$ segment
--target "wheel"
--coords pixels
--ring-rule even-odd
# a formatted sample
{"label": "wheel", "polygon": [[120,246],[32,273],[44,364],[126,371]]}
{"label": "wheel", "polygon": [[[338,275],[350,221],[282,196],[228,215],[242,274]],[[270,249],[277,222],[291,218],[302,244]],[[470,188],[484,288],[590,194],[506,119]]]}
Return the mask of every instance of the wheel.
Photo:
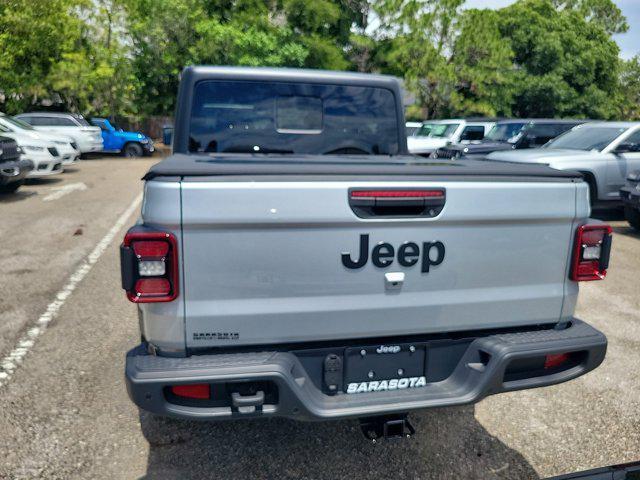
{"label": "wheel", "polygon": [[144,153],[143,149],[139,144],[135,143],[130,143],[126,144],[123,150],[123,155],[126,157],[142,157]]}
{"label": "wheel", "polygon": [[19,187],[24,184],[24,180],[20,180],[20,181],[10,183],[5,185],[1,185],[0,188],[0,193],[12,193],[18,190]]}
{"label": "wheel", "polygon": [[640,210],[628,206],[624,206],[624,212],[625,218],[631,226],[635,229],[640,231]]}

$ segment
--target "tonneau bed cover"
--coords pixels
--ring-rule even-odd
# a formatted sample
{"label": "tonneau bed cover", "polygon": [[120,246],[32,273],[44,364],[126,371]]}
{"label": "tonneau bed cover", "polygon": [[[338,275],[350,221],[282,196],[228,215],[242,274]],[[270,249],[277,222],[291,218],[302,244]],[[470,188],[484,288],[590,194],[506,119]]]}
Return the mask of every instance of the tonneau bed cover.
{"label": "tonneau bed cover", "polygon": [[366,176],[392,176],[396,179],[430,176],[464,177],[471,176],[483,176],[497,179],[518,178],[564,179],[568,180],[582,178],[579,172],[555,170],[544,165],[534,164],[515,164],[499,162],[471,160],[447,161],[430,160],[411,155],[395,156],[349,155],[302,155],[217,153],[213,154],[196,155],[174,154],[152,167],[142,179],[149,180],[159,177],[267,176],[272,177],[276,176],[305,175],[356,176],[364,181]]}

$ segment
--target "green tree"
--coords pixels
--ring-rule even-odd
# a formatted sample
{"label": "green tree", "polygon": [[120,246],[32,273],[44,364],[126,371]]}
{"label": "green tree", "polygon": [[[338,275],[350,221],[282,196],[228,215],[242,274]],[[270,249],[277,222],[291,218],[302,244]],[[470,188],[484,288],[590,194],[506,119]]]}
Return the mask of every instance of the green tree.
{"label": "green tree", "polygon": [[378,60],[383,66],[386,72],[404,77],[406,87],[416,94],[417,102],[421,109],[421,118],[431,118],[446,115],[451,111],[450,107],[456,86],[455,71],[451,61],[451,50],[454,41],[459,10],[464,0],[380,0],[373,5],[380,22],[379,34],[383,43],[378,55]]}
{"label": "green tree", "polygon": [[513,59],[514,55],[509,42],[503,38],[498,27],[501,13],[491,10],[466,10],[462,15],[459,23],[460,29],[453,46],[452,63],[455,71],[456,87],[451,99],[451,110],[457,114],[463,115],[510,116],[512,107],[514,74]]}
{"label": "green tree", "polygon": [[611,0],[553,0],[554,6],[559,9],[568,9],[576,11],[588,21],[593,22],[599,25],[609,34],[623,33],[627,31],[629,27],[626,19],[619,7]]}
{"label": "green tree", "polygon": [[599,23],[590,21],[578,9],[558,8],[549,0],[522,0],[499,11],[500,30],[504,39],[509,42],[514,53],[514,61],[516,72],[513,88],[513,113],[522,117],[559,116],[571,116],[597,118],[613,118],[616,114],[615,97],[618,83],[619,49],[616,43]]}
{"label": "green tree", "polygon": [[637,55],[623,64],[620,77],[620,96],[619,100],[620,110],[620,118],[637,121],[640,120],[640,56]]}
{"label": "green tree", "polygon": [[81,21],[74,13],[75,2],[71,0],[3,0],[0,4],[0,94],[0,108],[10,113],[17,113],[39,99],[50,96],[47,78],[52,67],[62,58],[64,53],[72,50],[79,40],[80,36]]}

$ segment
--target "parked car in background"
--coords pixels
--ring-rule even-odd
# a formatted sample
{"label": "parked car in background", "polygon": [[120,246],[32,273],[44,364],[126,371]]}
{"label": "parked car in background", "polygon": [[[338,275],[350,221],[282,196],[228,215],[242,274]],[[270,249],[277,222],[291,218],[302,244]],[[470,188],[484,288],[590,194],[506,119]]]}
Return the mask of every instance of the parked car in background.
{"label": "parked car in background", "polygon": [[121,153],[125,156],[130,157],[139,157],[145,155],[151,155],[154,151],[154,145],[152,139],[141,133],[126,131],[113,125],[107,118],[92,118],[90,123],[100,128],[103,141],[103,147],[105,152]]}
{"label": "parked car in background", "polygon": [[476,158],[483,157],[494,151],[534,148],[538,148],[545,144],[549,141],[576,126],[585,123],[586,120],[536,119],[510,119],[497,122],[480,142],[468,144],[452,144],[438,149],[433,153],[432,158]]}
{"label": "parked car in background", "polygon": [[544,164],[560,170],[573,170],[581,172],[589,185],[592,205],[597,202],[620,203],[620,191],[629,173],[640,168],[640,122],[594,122],[580,125],[551,141],[539,149],[502,151],[489,154],[486,159],[522,163],[533,163]]}
{"label": "parked car in background", "polygon": [[21,151],[16,141],[9,137],[0,136],[0,193],[14,192],[24,183],[24,179],[33,168],[33,164],[30,161],[21,159]]}
{"label": "parked car in background", "polygon": [[77,162],[80,156],[80,152],[77,148],[77,145],[71,137],[67,137],[63,135],[36,131],[33,126],[19,119],[0,113],[0,125],[11,131],[18,132],[24,136],[52,142],[58,151],[62,160],[62,164],[66,166],[71,165]]}
{"label": "parked car in background", "polygon": [[34,167],[28,174],[29,177],[35,177],[46,176],[61,173],[63,172],[62,158],[54,143],[49,140],[37,137],[31,134],[26,134],[20,131],[14,130],[10,130],[6,127],[0,124],[0,135],[11,138],[16,141],[22,152],[22,159],[30,161]]}
{"label": "parked car in background", "polygon": [[424,122],[425,129],[429,129],[428,135],[424,136],[420,130],[413,136],[407,138],[409,152],[423,156],[429,156],[436,150],[450,144],[461,143],[468,144],[481,141],[488,132],[495,124],[495,120],[481,119],[453,119],[449,120],[441,120],[430,122]]}
{"label": "parked car in background", "polygon": [[627,177],[626,184],[620,189],[620,196],[624,206],[624,210],[625,218],[633,228],[640,231],[640,170],[630,173]]}
{"label": "parked car in background", "polygon": [[422,125],[422,123],[420,122],[406,122],[405,125],[405,130],[406,136],[410,136],[414,134]]}
{"label": "parked car in background", "polygon": [[18,115],[15,117],[33,126],[36,130],[51,133],[60,134],[72,138],[76,144],[79,151],[83,154],[94,152],[99,152],[103,150],[103,141],[100,128],[90,125],[82,115],[69,113],[39,112],[32,112]]}

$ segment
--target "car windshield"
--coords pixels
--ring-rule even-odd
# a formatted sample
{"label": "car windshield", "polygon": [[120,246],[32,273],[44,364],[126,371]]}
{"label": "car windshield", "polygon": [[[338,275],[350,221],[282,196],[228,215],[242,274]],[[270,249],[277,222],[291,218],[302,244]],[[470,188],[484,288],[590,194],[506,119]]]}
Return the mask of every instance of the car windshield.
{"label": "car windshield", "polygon": [[588,151],[594,150],[601,151],[628,129],[627,127],[601,126],[583,126],[569,131],[546,144],[544,148],[581,150]]}
{"label": "car windshield", "polygon": [[485,140],[500,142],[505,142],[512,141],[513,143],[513,138],[517,136],[521,132],[526,123],[509,122],[507,123],[499,123],[494,126],[485,136]]}
{"label": "car windshield", "polygon": [[196,85],[191,112],[189,142],[189,151],[194,152],[269,153],[290,154],[397,154],[399,150],[399,133],[401,127],[404,134],[404,125],[398,126],[395,99],[391,90],[370,87],[276,82],[214,81],[202,81]]}
{"label": "car windshield", "polygon": [[419,128],[413,135],[416,136],[424,137],[429,136],[435,124],[431,123],[423,123]]}
{"label": "car windshield", "polygon": [[451,137],[456,130],[460,124],[458,123],[450,123],[446,124],[438,124],[434,125],[433,129],[431,130],[430,137],[441,138],[447,138]]}
{"label": "car windshield", "polygon": [[12,124],[20,129],[29,130],[34,130],[33,126],[19,119],[5,115],[5,116],[0,117],[9,123]]}

